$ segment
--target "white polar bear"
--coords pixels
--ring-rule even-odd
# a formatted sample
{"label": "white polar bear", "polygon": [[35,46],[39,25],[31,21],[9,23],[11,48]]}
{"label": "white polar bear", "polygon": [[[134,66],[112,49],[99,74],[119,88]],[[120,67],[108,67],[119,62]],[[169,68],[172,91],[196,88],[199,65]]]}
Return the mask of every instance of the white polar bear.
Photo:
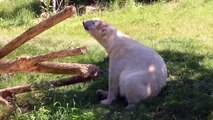
{"label": "white polar bear", "polygon": [[126,108],[129,109],[135,107],[135,104],[139,102],[140,100],[144,100],[153,96],[157,96],[161,90],[166,84],[167,76],[167,72],[165,63],[161,56],[151,48],[147,47],[132,39],[128,36],[120,32],[112,26],[102,21],[98,20],[91,20],[83,22],[84,28],[105,48],[109,56],[109,91],[98,90],[97,93],[102,94],[108,97],[100,102],[106,105],[111,104],[112,101],[116,99],[117,95],[124,96],[127,100],[128,104]]}

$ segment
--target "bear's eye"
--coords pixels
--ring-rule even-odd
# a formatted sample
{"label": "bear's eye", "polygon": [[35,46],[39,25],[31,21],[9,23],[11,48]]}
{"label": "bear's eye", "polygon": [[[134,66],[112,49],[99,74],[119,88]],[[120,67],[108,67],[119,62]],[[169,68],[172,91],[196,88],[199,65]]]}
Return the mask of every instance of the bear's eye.
{"label": "bear's eye", "polygon": [[102,29],[102,33],[106,33],[107,31],[107,29]]}

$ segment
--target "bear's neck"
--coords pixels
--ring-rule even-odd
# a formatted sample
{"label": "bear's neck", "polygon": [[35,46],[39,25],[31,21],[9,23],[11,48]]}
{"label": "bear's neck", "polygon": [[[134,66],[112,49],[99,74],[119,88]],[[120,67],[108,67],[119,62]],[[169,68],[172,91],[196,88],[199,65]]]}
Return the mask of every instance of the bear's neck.
{"label": "bear's neck", "polygon": [[130,37],[124,34],[119,31],[116,30],[115,34],[111,35],[110,37],[104,38],[96,38],[99,43],[103,46],[108,54],[109,56],[110,54],[114,48],[115,50],[116,48],[116,42],[125,38],[129,38]]}
{"label": "bear's neck", "polygon": [[122,48],[122,46],[123,46],[125,42],[124,41],[128,39],[132,39],[130,37],[124,34],[119,31],[118,30],[116,34],[112,39],[108,40],[108,44],[107,49],[105,48],[107,52],[109,55],[114,54],[112,52],[117,50],[118,49]]}
{"label": "bear's neck", "polygon": [[110,54],[111,49],[112,45],[115,40],[115,38],[109,38],[111,39],[106,39],[98,40],[98,41],[105,49],[108,54]]}

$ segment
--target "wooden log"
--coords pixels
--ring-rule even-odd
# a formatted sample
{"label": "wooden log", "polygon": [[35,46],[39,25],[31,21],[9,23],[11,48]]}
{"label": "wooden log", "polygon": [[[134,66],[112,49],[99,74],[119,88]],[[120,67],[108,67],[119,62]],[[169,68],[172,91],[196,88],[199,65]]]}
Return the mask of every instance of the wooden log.
{"label": "wooden log", "polygon": [[[24,56],[23,58],[23,56],[18,59],[14,61],[0,61],[0,73],[5,73],[24,72],[38,72],[53,73],[68,74],[72,74],[73,71],[73,74],[84,75],[85,70],[87,73],[88,71],[91,68],[89,67],[94,67],[94,65],[80,65],[68,63],[60,63],[48,62],[42,63],[43,61],[50,60],[63,57],[76,55],[85,54],[87,51],[86,47],[79,47],[81,48],[72,49],[68,49],[55,52],[52,52],[47,54],[34,57]],[[86,71],[85,69],[86,67]]]}
{"label": "wooden log", "polygon": [[[61,74],[65,74],[80,75],[84,77],[87,77],[90,72],[94,69],[98,69],[99,68],[92,64],[85,64],[71,63],[67,63],[49,62],[42,62],[44,63],[39,63],[34,65],[30,65],[28,67],[27,64],[23,64],[23,66],[19,66],[17,67],[16,65],[14,66],[18,68],[13,68],[13,66],[9,68],[6,68],[0,71],[0,72],[5,73],[25,72],[33,72],[44,73]],[[0,69],[2,67],[1,65]]]}
{"label": "wooden log", "polygon": [[[37,67],[37,69],[35,69],[31,72],[47,73],[62,74],[66,74],[79,75],[83,77],[88,77],[91,73],[92,72],[95,70],[99,71],[98,67],[92,64],[86,64],[70,63],[65,63],[49,62],[42,62],[44,63],[40,63],[36,65]],[[25,71],[28,72],[30,71]]]}
{"label": "wooden log", "polygon": [[72,49],[68,49],[59,51],[53,52],[47,54],[34,57],[30,58],[34,63],[42,62],[47,61],[54,59],[59,58],[70,56],[73,56],[82,54],[86,54],[87,52],[87,51],[86,47],[79,47],[81,48]]}
{"label": "wooden log", "polygon": [[19,47],[26,42],[39,34],[53,26],[66,19],[73,15],[75,12],[76,14],[76,10],[74,6],[70,6],[64,9],[64,10],[45,20],[32,27],[23,33],[19,36],[15,38],[10,42],[4,46],[4,47],[0,49],[0,59],[4,57],[10,53],[14,50]]}
{"label": "wooden log", "polygon": [[99,68],[92,64],[87,64],[71,63],[67,63],[49,62],[42,62],[44,63],[40,63],[33,65],[28,66],[25,64],[22,65],[24,66],[19,66],[17,67],[16,65],[14,66],[18,68],[9,67],[11,68],[6,68],[2,71],[0,71],[0,72],[7,73],[25,72],[30,72],[45,73],[60,74],[64,74],[79,75],[83,77],[87,77],[90,73],[92,71],[95,69],[98,70],[98,69]]}
{"label": "wooden log", "polygon": [[68,78],[66,78],[58,80],[53,80],[46,83],[42,83],[34,85],[33,84],[31,85],[29,84],[17,86],[3,89],[0,89],[0,102],[4,104],[8,107],[10,108],[14,106],[12,105],[15,99],[15,95],[18,94],[28,92],[30,92],[34,90],[42,90],[46,88],[46,89],[52,87],[59,87],[74,84],[82,82],[87,82],[93,78],[98,76],[98,71],[94,69],[87,77],[77,76],[72,77]]}

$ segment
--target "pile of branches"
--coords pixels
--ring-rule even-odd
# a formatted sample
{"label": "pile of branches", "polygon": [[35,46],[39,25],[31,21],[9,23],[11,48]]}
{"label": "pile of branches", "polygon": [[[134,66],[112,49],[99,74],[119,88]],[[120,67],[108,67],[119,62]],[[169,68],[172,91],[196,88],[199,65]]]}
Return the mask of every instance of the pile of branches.
{"label": "pile of branches", "polygon": [[[54,51],[43,55],[35,56],[31,57],[26,55],[20,56],[14,60],[2,60],[2,58],[6,56],[13,51],[28,41],[42,32],[46,30],[60,22],[70,17],[77,12],[74,6],[70,6],[53,16],[39,23],[26,31],[1,48],[0,49],[0,74],[12,73],[21,72],[35,72],[42,73],[65,74],[69,74],[74,77],[65,78],[60,80],[53,80],[46,83],[50,86],[57,87],[88,81],[97,76],[99,71],[95,65],[91,64],[68,63],[50,62],[48,61],[58,58],[77,55],[86,54],[87,50],[86,47],[72,48],[64,49],[66,50]],[[31,88],[36,85],[30,84],[26,84],[24,85],[16,86],[3,89],[0,89],[0,102],[6,105],[7,107],[12,108],[15,99],[15,95],[20,93],[29,92],[33,90],[43,89],[40,87],[36,87],[36,89]],[[37,86],[43,85],[42,84],[37,84]]]}

